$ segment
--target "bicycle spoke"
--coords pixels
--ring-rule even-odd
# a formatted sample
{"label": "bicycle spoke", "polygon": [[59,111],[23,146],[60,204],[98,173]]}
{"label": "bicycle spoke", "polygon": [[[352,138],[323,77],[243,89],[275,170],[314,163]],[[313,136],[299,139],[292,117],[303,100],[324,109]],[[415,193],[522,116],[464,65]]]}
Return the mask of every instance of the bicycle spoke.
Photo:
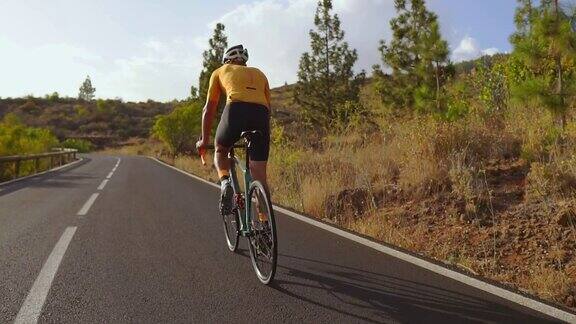
{"label": "bicycle spoke", "polygon": [[273,243],[272,243],[270,238],[261,238],[260,240],[261,244],[264,248],[262,249],[266,256],[266,257],[270,258],[272,257],[271,254],[273,246]]}

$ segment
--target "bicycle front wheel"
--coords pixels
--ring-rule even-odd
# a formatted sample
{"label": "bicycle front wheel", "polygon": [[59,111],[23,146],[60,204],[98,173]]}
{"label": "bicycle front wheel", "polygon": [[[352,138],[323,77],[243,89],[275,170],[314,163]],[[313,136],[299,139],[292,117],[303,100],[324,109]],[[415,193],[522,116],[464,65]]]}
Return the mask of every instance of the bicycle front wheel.
{"label": "bicycle front wheel", "polygon": [[231,159],[232,164],[231,173],[231,178],[232,186],[234,193],[233,197],[231,202],[233,207],[229,214],[222,214],[223,222],[223,227],[225,235],[227,245],[228,249],[232,252],[236,251],[238,247],[241,223],[240,222],[240,218],[243,210],[242,206],[239,206],[238,202],[243,200],[243,196],[241,191],[239,191],[238,180],[237,181],[235,159]]}
{"label": "bicycle front wheel", "polygon": [[249,236],[249,247],[253,267],[259,280],[264,284],[269,284],[273,279],[276,271],[277,259],[277,236],[275,220],[272,206],[268,195],[260,181],[253,181],[249,188],[250,220],[252,232]]}
{"label": "bicycle front wheel", "polygon": [[227,246],[230,251],[234,252],[237,250],[239,238],[239,211],[236,207],[230,214],[226,215],[222,215],[223,219],[223,225]]}

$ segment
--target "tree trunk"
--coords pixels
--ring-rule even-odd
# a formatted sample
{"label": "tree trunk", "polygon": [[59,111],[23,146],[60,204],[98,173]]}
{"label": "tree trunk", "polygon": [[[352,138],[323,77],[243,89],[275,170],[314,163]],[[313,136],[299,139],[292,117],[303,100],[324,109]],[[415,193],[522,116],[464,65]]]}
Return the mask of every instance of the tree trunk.
{"label": "tree trunk", "polygon": [[559,53],[556,59],[556,62],[558,74],[557,87],[557,95],[559,96],[560,100],[561,110],[562,108],[561,115],[561,125],[564,130],[566,126],[566,113],[564,96],[563,89],[563,72],[562,68],[561,57]]}
{"label": "tree trunk", "polygon": [[557,20],[559,17],[559,7],[558,0],[554,0],[555,9]]}
{"label": "tree trunk", "polygon": [[[563,88],[563,77],[562,62],[562,58],[559,52],[556,56],[557,80],[557,94],[559,97],[562,111],[561,112],[561,119],[560,121],[562,129],[565,129],[566,125],[566,115]],[[559,9],[558,0],[554,0],[556,17],[556,23],[558,27],[560,20],[560,14]]]}
{"label": "tree trunk", "polygon": [[326,90],[326,94],[328,99],[326,105],[327,103],[327,109],[325,113],[326,115],[323,117],[329,116],[332,109],[334,109],[332,101],[332,93],[330,75],[330,61],[329,42],[330,28],[329,23],[327,20],[326,23],[325,48],[326,54]]}
{"label": "tree trunk", "polygon": [[440,83],[439,66],[439,62],[435,62],[436,64],[436,104],[437,112],[439,112],[441,107],[440,106]]}
{"label": "tree trunk", "polygon": [[530,31],[532,26],[532,20],[533,10],[532,1],[530,0],[528,2],[528,31]]}

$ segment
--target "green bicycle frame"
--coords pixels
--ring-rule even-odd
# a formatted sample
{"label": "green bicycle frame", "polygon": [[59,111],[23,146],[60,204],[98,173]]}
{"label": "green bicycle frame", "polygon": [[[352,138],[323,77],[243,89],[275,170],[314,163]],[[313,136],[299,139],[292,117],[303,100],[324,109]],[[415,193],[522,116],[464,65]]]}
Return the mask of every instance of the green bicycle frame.
{"label": "green bicycle frame", "polygon": [[247,157],[244,165],[234,154],[234,148],[232,148],[229,153],[229,157],[231,161],[231,166],[230,170],[232,179],[232,183],[235,194],[241,193],[241,190],[235,166],[238,165],[240,168],[242,173],[245,186],[245,190],[243,198],[244,200],[244,204],[243,209],[239,207],[240,235],[246,236],[251,233],[250,220],[250,212],[251,202],[248,196],[248,191],[253,179],[251,175],[249,165]]}

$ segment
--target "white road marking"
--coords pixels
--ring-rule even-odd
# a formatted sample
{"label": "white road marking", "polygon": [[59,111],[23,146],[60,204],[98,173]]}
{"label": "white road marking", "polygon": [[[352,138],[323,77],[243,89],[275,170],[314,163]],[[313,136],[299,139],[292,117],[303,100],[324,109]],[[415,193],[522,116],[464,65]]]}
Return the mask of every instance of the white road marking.
{"label": "white road marking", "polygon": [[103,190],[106,185],[107,184],[109,180],[108,179],[104,179],[100,185],[98,186],[97,190]]}
{"label": "white road marking", "polygon": [[59,266],[72,239],[76,231],[77,227],[68,227],[64,232],[46,261],[42,268],[29,293],[21,307],[14,322],[15,324],[28,323],[36,323],[38,320],[53,280],[58,270]]}
{"label": "white road marking", "polygon": [[[388,255],[449,278],[486,292],[513,302],[520,305],[569,323],[576,323],[576,315],[534,299],[497,286],[478,279],[431,262],[413,255],[397,250],[393,248],[346,231],[331,225],[326,224],[308,217],[274,205],[274,210],[278,211],[285,215],[353,241]],[[221,188],[218,185],[170,165],[154,157],[147,157],[153,160],[176,171],[217,188]]]}
{"label": "white road marking", "polygon": [[99,193],[93,193],[83,206],[77,214],[77,215],[81,216],[86,215],[93,204],[98,197],[99,195]]}
{"label": "white road marking", "polygon": [[111,172],[107,175],[106,179],[109,179],[113,176],[114,172],[113,171]]}

